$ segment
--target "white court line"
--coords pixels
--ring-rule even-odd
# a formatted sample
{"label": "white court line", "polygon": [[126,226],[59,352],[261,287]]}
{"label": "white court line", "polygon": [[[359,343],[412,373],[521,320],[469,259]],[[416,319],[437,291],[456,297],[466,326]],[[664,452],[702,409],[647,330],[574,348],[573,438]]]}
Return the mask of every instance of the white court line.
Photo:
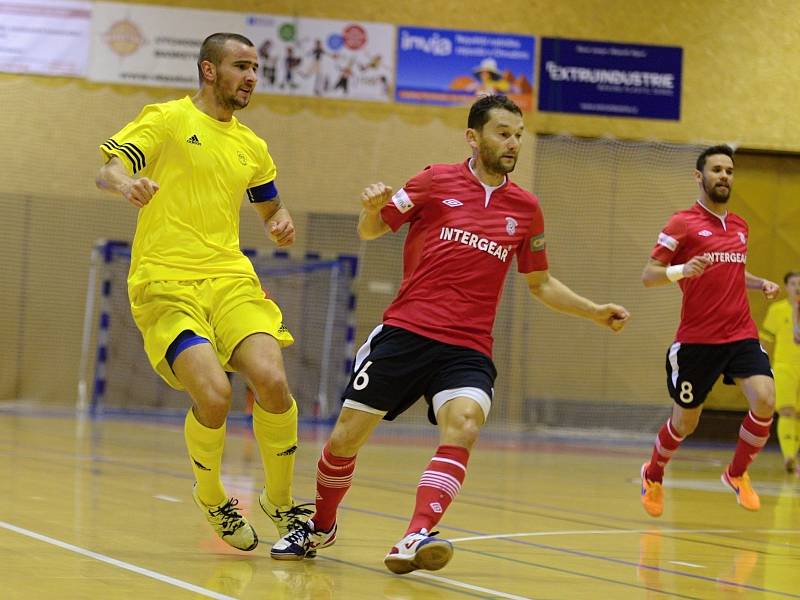
{"label": "white court line", "polygon": [[623,530],[584,530],[527,532],[487,535],[458,538],[447,538],[454,543],[459,542],[481,540],[523,537],[537,537],[579,535],[610,535],[633,534],[704,534],[761,533],[796,534],[800,534],[800,529],[754,529],[746,530],[724,529],[654,529]]}
{"label": "white court line", "polygon": [[667,561],[672,564],[694,568],[707,568],[703,565],[700,565],[686,562],[678,561]]}
{"label": "white court line", "polygon": [[454,586],[464,588],[473,591],[490,594],[492,598],[502,598],[510,600],[532,600],[528,597],[504,593],[493,589],[464,583],[460,581],[433,575],[426,573],[416,571],[411,574],[417,577],[428,579]]}
{"label": "white court line", "polygon": [[164,495],[158,494],[160,495],[155,495],[154,498],[165,501],[169,502],[178,503],[182,502],[182,500],[178,498],[172,496]]}
{"label": "white court line", "polygon": [[0,527],[26,536],[94,559],[115,566],[134,572],[183,589],[217,600],[237,600],[236,598],[209,590],[156,572],[121,561],[53,538],[0,521]]}

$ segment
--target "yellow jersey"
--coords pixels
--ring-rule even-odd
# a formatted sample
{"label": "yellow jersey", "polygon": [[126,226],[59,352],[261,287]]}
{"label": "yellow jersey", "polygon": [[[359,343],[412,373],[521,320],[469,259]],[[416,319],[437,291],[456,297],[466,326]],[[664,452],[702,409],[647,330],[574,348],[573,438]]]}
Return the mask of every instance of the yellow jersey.
{"label": "yellow jersey", "polygon": [[145,106],[136,118],[99,147],[105,158],[118,157],[132,175],[146,176],[159,184],[159,192],[139,211],[128,280],[129,291],[151,281],[176,281],[204,279],[225,276],[248,276],[258,281],[250,260],[240,251],[239,224],[241,203],[248,189],[271,182],[276,178],[276,169],[265,142],[234,117],[228,122],[222,122],[200,111],[188,96],[179,100]]}
{"label": "yellow jersey", "polygon": [[800,365],[800,345],[794,343],[793,332],[792,308],[787,298],[770,305],[760,331],[760,336],[767,340],[774,343],[774,363],[785,363]]}

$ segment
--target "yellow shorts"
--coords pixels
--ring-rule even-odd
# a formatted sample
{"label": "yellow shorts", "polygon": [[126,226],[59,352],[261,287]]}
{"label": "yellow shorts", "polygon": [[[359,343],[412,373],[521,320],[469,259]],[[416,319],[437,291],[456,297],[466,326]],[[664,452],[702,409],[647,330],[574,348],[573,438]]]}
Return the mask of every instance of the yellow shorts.
{"label": "yellow shorts", "polygon": [[223,368],[228,371],[234,370],[229,363],[232,354],[242,340],[255,333],[266,333],[275,338],[283,348],[295,340],[283,324],[281,311],[273,301],[268,300],[257,281],[244,277],[221,277],[201,280],[181,281],[158,281],[139,286],[130,292],[132,315],[144,339],[145,351],[154,370],[174,389],[183,389],[165,358],[166,352],[170,345],[181,332],[190,330],[210,341]]}
{"label": "yellow shorts", "polygon": [[776,363],[773,368],[776,390],[776,410],[787,407],[794,407],[800,410],[800,365],[796,365],[785,363]]}

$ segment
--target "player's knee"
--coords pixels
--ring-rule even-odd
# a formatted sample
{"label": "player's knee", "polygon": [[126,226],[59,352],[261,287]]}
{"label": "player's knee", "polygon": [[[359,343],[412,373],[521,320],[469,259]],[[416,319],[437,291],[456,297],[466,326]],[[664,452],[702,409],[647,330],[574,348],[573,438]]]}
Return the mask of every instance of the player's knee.
{"label": "player's knee", "polygon": [[775,400],[776,402],[774,391],[766,390],[757,396],[755,413],[762,416],[768,416],[775,412]]}
{"label": "player's knee", "polygon": [[254,389],[260,405],[267,411],[279,413],[284,412],[291,407],[291,396],[286,375],[281,371],[267,370],[265,369],[254,375],[250,375],[250,383]]}
{"label": "player's knee", "polygon": [[449,413],[446,421],[443,425],[442,438],[442,442],[446,444],[451,444],[471,448],[478,439],[483,421],[483,415],[479,407],[476,406],[477,410],[467,410]]}
{"label": "player's knee", "polygon": [[207,427],[216,428],[220,427],[225,421],[229,412],[231,404],[232,394],[230,383],[226,377],[211,377],[201,385],[202,393],[198,395],[194,398],[200,422]]}
{"label": "player's knee", "polygon": [[784,406],[778,410],[778,414],[782,417],[795,418],[797,417],[797,412],[794,407],[788,406]]}

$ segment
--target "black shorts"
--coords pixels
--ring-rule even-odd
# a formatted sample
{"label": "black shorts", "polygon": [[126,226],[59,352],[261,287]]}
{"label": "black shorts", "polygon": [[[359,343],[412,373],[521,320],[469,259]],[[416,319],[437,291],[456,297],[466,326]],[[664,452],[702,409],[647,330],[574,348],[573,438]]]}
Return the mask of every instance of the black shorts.
{"label": "black shorts", "polygon": [[490,357],[473,349],[444,343],[393,326],[381,325],[375,329],[366,342],[357,352],[350,380],[342,396],[342,401],[350,400],[381,412],[386,412],[384,419],[392,420],[412,406],[422,396],[428,403],[428,417],[431,423],[436,424],[432,402],[435,395],[442,391],[463,388],[476,388],[486,394],[491,402],[497,372]]}
{"label": "black shorts", "polygon": [[723,375],[723,382],[730,385],[734,384],[734,378],[744,378],[756,375],[773,376],[768,357],[757,339],[748,339],[729,343],[715,344],[684,344],[677,342],[668,348],[666,359],[667,383],[670,396],[680,407],[693,408],[702,404],[718,378]]}

